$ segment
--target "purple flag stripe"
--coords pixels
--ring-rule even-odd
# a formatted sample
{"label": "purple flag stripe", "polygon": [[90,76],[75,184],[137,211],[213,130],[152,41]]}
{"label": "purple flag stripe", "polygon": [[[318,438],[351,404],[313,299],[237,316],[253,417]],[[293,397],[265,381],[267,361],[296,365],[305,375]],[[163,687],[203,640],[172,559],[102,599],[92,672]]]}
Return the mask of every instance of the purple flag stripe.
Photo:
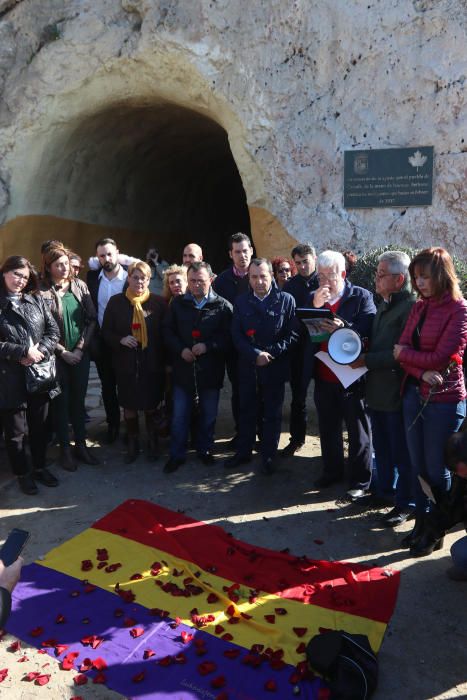
{"label": "purple flag stripe", "polygon": [[[281,700],[294,697],[294,687],[298,684],[290,682],[290,676],[295,670],[290,664],[279,670],[273,669],[268,661],[264,661],[256,669],[242,662],[249,650],[184,624],[177,625],[172,618],[161,619],[151,615],[148,609],[135,603],[126,604],[117,595],[97,588],[87,594],[82,581],[37,564],[32,564],[23,568],[21,581],[14,591],[13,613],[8,623],[8,631],[23,640],[40,648],[43,641],[54,640],[69,647],[57,659],[54,648],[46,648],[49,654],[60,661],[70,652],[80,652],[74,664],[77,670],[85,658],[103,658],[109,667],[104,670],[107,686],[128,698],[149,699],[175,698],[181,700],[215,699],[222,691],[229,700],[257,700],[276,697]],[[320,679],[299,682],[300,697],[304,700],[317,700],[319,689],[326,686]],[[104,640],[97,649],[83,645],[80,640],[91,635],[96,635]],[[199,666],[207,662],[216,665],[207,675],[200,675]],[[225,658],[224,651],[241,650],[237,659]],[[211,683],[223,675],[226,683],[218,688],[212,687]],[[144,634],[133,638],[130,631],[136,628],[144,628]],[[194,636],[190,642],[182,643],[181,631]],[[31,636],[31,630],[40,627],[44,629],[38,637]],[[158,662],[166,657],[171,657],[171,663],[165,667]],[[276,691],[265,689],[269,680],[276,684]],[[154,655],[147,659],[142,658],[146,649],[154,651]],[[90,683],[97,672],[93,670],[87,673]],[[138,682],[132,680],[144,671],[144,678]],[[56,623],[58,615],[64,615],[65,622]],[[180,654],[179,663],[173,658]]]}

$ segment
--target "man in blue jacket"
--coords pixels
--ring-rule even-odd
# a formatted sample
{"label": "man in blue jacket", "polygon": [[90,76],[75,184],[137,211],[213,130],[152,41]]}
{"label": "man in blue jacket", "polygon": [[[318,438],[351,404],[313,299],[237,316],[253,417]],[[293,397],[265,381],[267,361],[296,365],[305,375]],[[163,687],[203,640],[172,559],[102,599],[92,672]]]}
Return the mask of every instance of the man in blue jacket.
{"label": "man in blue jacket", "polygon": [[[248,271],[253,252],[253,247],[250,239],[245,233],[235,233],[229,237],[229,255],[232,261],[232,265],[219,274],[213,282],[213,289],[220,296],[227,300],[233,305],[238,296],[247,292],[249,288]],[[237,353],[233,347],[226,359],[226,367],[228,376],[231,383],[231,405],[235,428],[235,434],[238,433],[239,413],[239,399],[238,358]],[[231,442],[236,448],[236,434]]]}
{"label": "man in blue jacket", "polygon": [[292,295],[279,291],[273,280],[272,264],[262,257],[251,260],[249,268],[249,282],[251,289],[245,294],[238,297],[235,303],[232,324],[232,338],[238,354],[239,397],[240,405],[239,430],[236,454],[225,462],[225,467],[234,468],[250,461],[256,435],[257,418],[260,417],[260,452],[262,460],[262,473],[269,474],[274,471],[274,461],[280,436],[284,387],[289,374],[289,349],[297,340],[298,321],[295,316],[295,303]]}
{"label": "man in blue jacket", "polygon": [[212,271],[209,263],[201,261],[191,264],[187,271],[188,289],[186,294],[173,298],[164,322],[164,341],[171,355],[173,390],[173,403],[170,450],[170,457],[164,468],[165,473],[172,472],[185,462],[190,421],[193,404],[199,408],[199,414],[196,435],[196,448],[198,457],[206,466],[214,463],[212,452],[220,389],[223,384],[225,369],[225,357],[231,346],[230,330],[232,314],[231,304],[213,291],[211,287]]}
{"label": "man in blue jacket", "polygon": [[[363,378],[345,389],[332,371],[324,363],[317,359],[315,370],[315,387],[314,396],[318,417],[323,467],[323,474],[314,484],[319,488],[325,488],[342,480],[344,475],[343,422],[347,426],[349,446],[348,464],[350,489],[347,493],[351,499],[358,499],[365,495],[369,487],[372,469],[372,451],[370,422],[365,402]],[[325,251],[318,256],[317,263],[319,286],[311,295],[311,306],[315,308],[328,308],[337,316],[332,320],[321,320],[322,329],[329,333],[345,325],[357,331],[362,339],[369,338],[372,324],[376,309],[371,292],[360,287],[352,285],[346,278],[345,260],[342,254],[335,251]],[[326,351],[328,346],[325,340],[320,349]]]}

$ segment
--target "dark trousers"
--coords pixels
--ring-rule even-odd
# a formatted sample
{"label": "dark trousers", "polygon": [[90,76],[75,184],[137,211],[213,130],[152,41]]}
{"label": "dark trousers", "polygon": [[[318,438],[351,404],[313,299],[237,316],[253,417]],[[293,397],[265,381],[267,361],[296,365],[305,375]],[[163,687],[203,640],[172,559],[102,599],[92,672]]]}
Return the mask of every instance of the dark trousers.
{"label": "dark trousers", "polygon": [[[186,455],[189,430],[192,421],[193,399],[192,393],[179,386],[173,385],[173,403],[171,429],[170,454],[172,459],[185,459]],[[199,389],[199,411],[195,441],[197,453],[202,455],[212,451],[214,446],[215,426],[217,417],[220,389]]]}
{"label": "dark trousers", "polygon": [[54,399],[51,406],[57,438],[61,445],[69,445],[70,440],[69,429],[69,422],[72,426],[75,442],[85,442],[86,437],[85,422],[85,400],[88,382],[90,360],[87,351],[77,365],[70,365],[58,358],[58,374],[61,390],[61,394]]}
{"label": "dark trousers", "polygon": [[290,441],[302,445],[305,441],[307,425],[307,396],[310,383],[312,378],[314,362],[314,355],[310,340],[308,337],[300,339],[299,345],[290,350],[290,382],[292,397],[290,413]]}
{"label": "dark trousers", "polygon": [[[411,463],[407,443],[402,411],[380,411],[370,410],[373,444],[376,462],[377,487],[376,494],[385,497],[395,497],[395,505],[399,507],[406,507],[414,504]],[[374,493],[373,483],[371,489]]]}
{"label": "dark trousers", "polygon": [[231,407],[235,428],[235,432],[238,433],[239,427],[240,402],[239,395],[238,359],[237,353],[231,352],[226,358],[226,368],[228,377],[231,384]]}
{"label": "dark trousers", "polygon": [[246,377],[241,376],[239,387],[240,414],[239,425],[239,435],[237,453],[243,456],[250,456],[255,443],[257,426],[260,437],[260,451],[263,461],[274,458],[276,454],[281,432],[282,409],[284,398],[285,380],[272,377],[270,373],[264,373],[259,369],[256,378],[254,370]]}
{"label": "dark trousers", "polygon": [[369,418],[363,396],[364,391],[363,386],[359,383],[350,386],[346,391],[340,383],[327,382],[317,379],[315,383],[314,397],[317,410],[320,436],[322,459],[324,467],[324,474],[332,478],[342,478],[344,474],[343,427],[344,422],[348,431],[349,451],[349,456],[348,460],[350,488],[368,489],[371,480],[372,458],[371,431]]}
{"label": "dark trousers", "polygon": [[30,473],[31,469],[26,452],[27,434],[29,438],[29,447],[34,471],[45,468],[47,441],[47,434],[45,427],[49,403],[49,397],[47,393],[40,394],[29,394],[26,408],[21,408],[1,411],[1,418],[4,429],[6,452],[14,474],[20,476]]}
{"label": "dark trousers", "polygon": [[112,363],[112,355],[111,350],[99,335],[95,340],[91,357],[94,360],[101,384],[102,397],[108,425],[117,426],[120,422],[120,409],[117,394],[117,384],[116,375]]}

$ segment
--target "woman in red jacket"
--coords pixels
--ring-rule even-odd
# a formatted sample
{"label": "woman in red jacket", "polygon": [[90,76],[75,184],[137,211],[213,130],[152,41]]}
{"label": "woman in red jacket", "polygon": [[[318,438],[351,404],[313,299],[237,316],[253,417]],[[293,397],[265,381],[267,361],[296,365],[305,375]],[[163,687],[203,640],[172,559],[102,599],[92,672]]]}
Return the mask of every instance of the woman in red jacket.
{"label": "woman in red jacket", "polygon": [[424,533],[423,519],[430,502],[421,488],[418,478],[419,474],[429,484],[435,496],[440,495],[450,488],[450,473],[444,463],[444,446],[449,435],[459,429],[465,417],[466,409],[465,399],[466,392],[462,366],[462,358],[467,340],[467,303],[461,293],[451,257],[443,248],[434,247],[422,251],[412,260],[409,269],[413,286],[419,296],[418,302],[413,306],[398,344],[394,348],[394,356],[400,363],[405,372],[403,383],[403,409],[407,440],[413,471],[416,500],[416,519],[413,531],[402,541],[402,545],[410,548],[412,556],[424,556],[441,547],[442,542],[431,539]]}

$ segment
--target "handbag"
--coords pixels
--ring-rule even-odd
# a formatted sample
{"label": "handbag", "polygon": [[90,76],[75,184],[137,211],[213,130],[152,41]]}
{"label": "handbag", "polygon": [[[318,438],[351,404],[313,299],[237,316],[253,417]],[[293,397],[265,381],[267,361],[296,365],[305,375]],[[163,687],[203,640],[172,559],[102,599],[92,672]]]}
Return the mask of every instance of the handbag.
{"label": "handbag", "polygon": [[57,376],[55,355],[52,354],[48,359],[44,359],[39,362],[25,367],[25,375],[26,389],[28,393],[36,393],[55,392],[57,388]]}

